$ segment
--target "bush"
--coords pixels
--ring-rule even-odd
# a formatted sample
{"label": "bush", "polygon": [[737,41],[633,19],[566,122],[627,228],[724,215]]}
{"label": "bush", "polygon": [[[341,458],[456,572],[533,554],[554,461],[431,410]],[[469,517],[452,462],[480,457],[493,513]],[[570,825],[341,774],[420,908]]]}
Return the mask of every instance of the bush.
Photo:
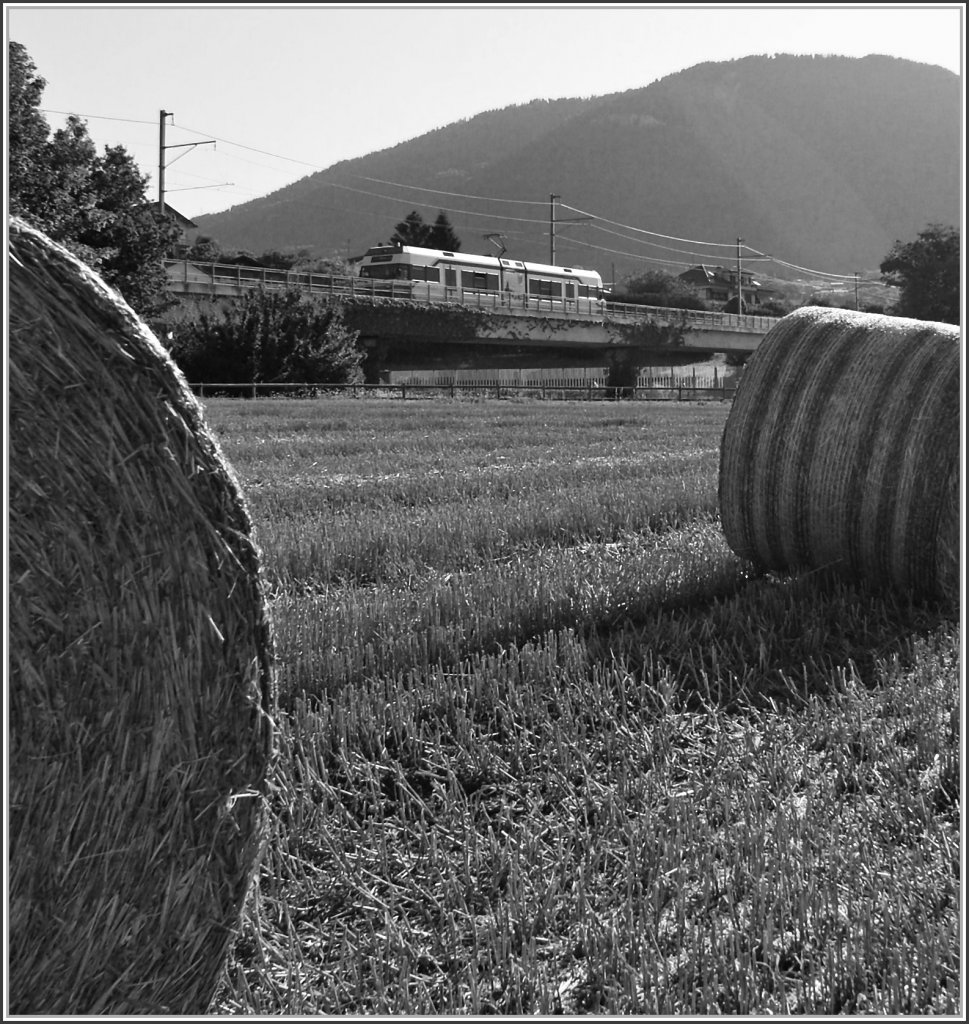
{"label": "bush", "polygon": [[624,303],[662,307],[688,309],[705,311],[709,308],[694,287],[665,272],[657,271],[648,271],[640,275],[630,278],[610,296],[613,301]]}
{"label": "bush", "polygon": [[294,289],[276,292],[252,292],[236,303],[212,316],[201,312],[197,319],[177,325],[172,334],[171,354],[189,380],[198,383],[351,383],[362,380],[362,354],[356,346],[357,334],[345,328],[340,308],[307,297]]}
{"label": "bush", "polygon": [[747,309],[748,314],[758,316],[763,316],[780,318],[786,315],[794,309],[791,304],[776,300],[770,300],[758,306],[752,306]]}

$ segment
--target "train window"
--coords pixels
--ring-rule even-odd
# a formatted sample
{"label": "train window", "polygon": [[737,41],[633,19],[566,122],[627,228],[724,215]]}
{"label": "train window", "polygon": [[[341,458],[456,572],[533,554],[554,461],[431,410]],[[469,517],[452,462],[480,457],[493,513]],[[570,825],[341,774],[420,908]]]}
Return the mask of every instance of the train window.
{"label": "train window", "polygon": [[440,273],[438,268],[419,265],[414,265],[409,267],[410,278],[415,280],[439,282],[440,278]]}
{"label": "train window", "polygon": [[565,296],[568,298],[575,298],[575,287],[572,282],[568,282],[565,286]]}
{"label": "train window", "polygon": [[451,268],[445,268],[445,286],[450,287],[456,287],[457,282],[455,269]]}
{"label": "train window", "polygon": [[536,279],[532,278],[529,282],[529,293],[535,295],[551,297],[561,297],[562,293],[562,287],[561,283],[547,280]]}
{"label": "train window", "polygon": [[462,287],[478,290],[498,290],[498,275],[475,271],[464,271],[462,274]]}
{"label": "train window", "polygon": [[379,266],[361,266],[360,273],[361,278],[381,279],[386,280],[403,278],[407,278],[407,268],[401,265],[381,265]]}

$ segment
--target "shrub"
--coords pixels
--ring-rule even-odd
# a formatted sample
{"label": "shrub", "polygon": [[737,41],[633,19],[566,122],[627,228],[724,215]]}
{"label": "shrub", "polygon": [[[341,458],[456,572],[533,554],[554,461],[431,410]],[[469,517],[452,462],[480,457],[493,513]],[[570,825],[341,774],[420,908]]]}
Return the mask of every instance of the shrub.
{"label": "shrub", "polygon": [[171,349],[172,355],[188,379],[201,383],[352,383],[362,378],[362,354],[356,346],[357,333],[346,329],[339,307],[311,299],[293,289],[275,292],[251,292],[240,301],[214,315],[200,313],[198,318],[175,327]]}

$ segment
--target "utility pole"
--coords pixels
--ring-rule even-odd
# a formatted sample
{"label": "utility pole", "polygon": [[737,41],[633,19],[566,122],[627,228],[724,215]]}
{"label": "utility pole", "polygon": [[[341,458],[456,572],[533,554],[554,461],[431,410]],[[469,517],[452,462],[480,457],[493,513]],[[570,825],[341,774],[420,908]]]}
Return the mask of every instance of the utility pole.
{"label": "utility pole", "polygon": [[164,215],[165,171],[164,154],[166,149],[165,142],[165,135],[166,119],[169,114],[165,110],[161,110],[159,118],[159,154],[158,177],[158,213]]}
{"label": "utility pole", "polygon": [[561,196],[554,194],[550,194],[550,265],[555,266],[555,203]]}
{"label": "utility pole", "polygon": [[165,140],[166,119],[174,114],[161,109],[159,119],[159,155],[158,178],[158,212],[164,216],[165,206],[165,150],[179,148],[194,148],[201,145],[211,144],[215,146],[215,140],[209,140],[205,142],[201,142],[171,145],[166,145]]}
{"label": "utility pole", "polygon": [[[555,202],[562,197],[555,194],[550,194],[550,264],[554,266],[556,259],[555,243],[556,209]],[[594,220],[595,218],[589,214],[575,217],[566,218],[561,222],[566,222],[574,223]]]}
{"label": "utility pole", "polygon": [[854,272],[854,280],[855,302],[855,307],[856,311],[859,310],[859,301],[858,272]]}
{"label": "utility pole", "polygon": [[744,239],[737,237],[737,275],[738,297],[737,312],[739,316],[742,312],[743,301],[742,296],[742,275],[741,252],[741,245]]}

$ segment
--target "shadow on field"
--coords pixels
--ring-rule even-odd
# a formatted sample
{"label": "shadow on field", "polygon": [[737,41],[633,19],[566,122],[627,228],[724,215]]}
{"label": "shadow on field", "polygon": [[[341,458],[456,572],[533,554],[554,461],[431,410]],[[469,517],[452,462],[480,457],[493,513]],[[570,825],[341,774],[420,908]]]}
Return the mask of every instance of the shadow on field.
{"label": "shadow on field", "polygon": [[609,660],[621,654],[626,667],[654,681],[666,673],[677,681],[684,696],[695,691],[698,701],[729,708],[741,704],[785,703],[799,695],[824,694],[843,677],[853,675],[869,688],[879,685],[881,666],[893,662],[903,669],[912,665],[914,645],[921,638],[948,628],[958,630],[958,610],[937,604],[913,601],[894,593],[847,582],[820,572],[793,577],[757,576],[732,593],[702,603],[668,604],[588,636],[589,656]]}

